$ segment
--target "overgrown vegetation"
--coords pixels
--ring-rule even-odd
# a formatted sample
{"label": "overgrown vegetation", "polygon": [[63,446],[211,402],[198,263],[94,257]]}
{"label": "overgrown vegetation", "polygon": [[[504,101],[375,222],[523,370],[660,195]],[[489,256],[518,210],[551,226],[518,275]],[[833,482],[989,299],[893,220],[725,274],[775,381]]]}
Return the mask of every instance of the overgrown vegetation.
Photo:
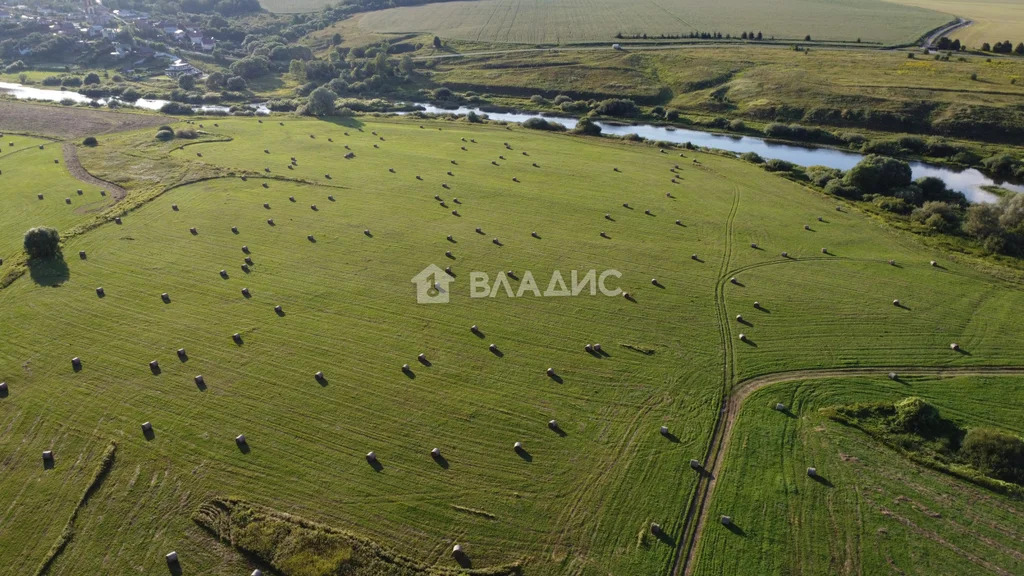
{"label": "overgrown vegetation", "polygon": [[334,576],[338,574],[386,574],[390,576],[444,576],[458,574],[474,574],[482,576],[512,576],[521,574],[519,564],[478,570],[465,570],[428,567],[353,534],[291,515],[285,514],[235,499],[216,499],[201,506],[192,517],[195,522],[221,541],[257,558],[279,572],[293,576]]}
{"label": "overgrown vegetation", "polygon": [[[834,407],[826,412],[834,421],[857,427],[883,442],[900,450],[919,461],[976,481],[982,477],[999,481],[980,483],[1000,490],[1024,496],[1024,440],[1008,432],[987,428],[965,429],[952,420],[943,418],[934,406],[918,397],[910,397],[895,403],[862,403]],[[1016,484],[1015,488],[1004,486],[1000,483]],[[964,471],[969,466],[973,471]]]}

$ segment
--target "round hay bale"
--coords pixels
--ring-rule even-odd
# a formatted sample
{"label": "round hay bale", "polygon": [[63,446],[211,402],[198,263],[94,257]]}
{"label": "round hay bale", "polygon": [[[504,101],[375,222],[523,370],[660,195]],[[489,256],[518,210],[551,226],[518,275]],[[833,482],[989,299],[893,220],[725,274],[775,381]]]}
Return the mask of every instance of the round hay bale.
{"label": "round hay bale", "polygon": [[559,428],[558,422],[553,419],[548,421],[548,427],[553,430],[558,430]]}
{"label": "round hay bale", "polygon": [[244,434],[239,434],[239,435],[235,437],[236,444],[240,445],[244,445],[248,442]]}
{"label": "round hay bale", "polygon": [[892,259],[891,258],[888,262],[890,266],[894,266],[896,265],[896,261]]}
{"label": "round hay bale", "polygon": [[149,363],[150,368],[155,371],[159,369],[159,365],[157,360],[154,360]]}
{"label": "round hay bale", "polygon": [[233,341],[237,343],[241,343],[242,339],[241,335],[238,333],[234,333],[232,337]]}
{"label": "round hay bale", "polygon": [[65,199],[66,204],[70,205],[71,203],[71,198],[69,197]]}
{"label": "round hay bale", "polygon": [[42,200],[44,199],[44,195],[40,193],[41,194],[37,194],[37,198],[40,200]]}
{"label": "round hay bale", "polygon": [[168,303],[170,302],[170,298],[168,293],[162,293],[161,296],[162,301],[166,303]]}
{"label": "round hay bale", "polygon": [[371,451],[366,454],[366,460],[371,463],[373,463],[377,461],[377,457],[375,453],[376,452]]}
{"label": "round hay bale", "polygon": [[662,530],[661,526],[658,524],[654,522],[653,521],[650,525],[650,530],[652,534],[656,535],[661,534]]}
{"label": "round hay bale", "polygon": [[817,473],[816,468],[812,467],[808,467],[807,470],[807,475],[812,478],[817,477]]}
{"label": "round hay bale", "polygon": [[551,367],[550,367],[546,369],[546,374],[550,377],[554,377],[555,375],[555,370]]}
{"label": "round hay bale", "polygon": [[808,225],[804,225],[804,229],[808,231],[812,230],[810,229],[812,228]]}
{"label": "round hay bale", "polygon": [[531,236],[537,239],[541,239],[540,238],[539,234],[535,231],[533,231],[532,233],[531,231]]}
{"label": "round hay bale", "polygon": [[888,373],[888,377],[889,379],[894,381],[898,379],[898,377],[897,373],[893,372]]}
{"label": "round hay bale", "polygon": [[276,313],[281,314],[283,311],[283,309],[281,305],[276,305],[274,309]]}
{"label": "round hay bale", "polygon": [[237,234],[238,234],[238,230],[237,226],[232,226],[231,229],[232,233]]}
{"label": "round hay bale", "polygon": [[120,225],[122,224],[122,221],[120,217],[115,217],[114,222],[115,220],[115,224]]}
{"label": "round hay bale", "polygon": [[317,381],[321,381],[324,379],[324,375],[322,371],[317,371],[314,375],[314,376]]}
{"label": "round hay bale", "polygon": [[475,333],[479,332],[478,326],[476,325],[472,325],[470,329],[471,331],[471,332]]}
{"label": "round hay bale", "polygon": [[461,546],[462,545],[457,544],[453,546],[452,551],[452,555],[455,556],[460,556],[463,554],[463,550]]}
{"label": "round hay bale", "polygon": [[737,314],[736,319],[737,321],[742,323],[743,322],[743,318],[742,315]]}
{"label": "round hay bale", "polygon": [[753,249],[757,249],[758,247],[757,243],[751,243],[750,246]]}
{"label": "round hay bale", "polygon": [[435,447],[430,452],[431,456],[434,458],[440,458],[441,456],[441,452],[439,448]]}
{"label": "round hay bale", "polygon": [[742,341],[746,341],[747,337],[745,333],[740,333],[738,336],[738,338]]}
{"label": "round hay bale", "polygon": [[735,277],[731,277],[730,279],[730,283],[734,284],[738,284],[738,279]]}
{"label": "round hay bale", "polygon": [[699,461],[695,459],[691,459],[689,463],[691,468],[697,470],[701,469],[701,465]]}
{"label": "round hay bale", "polygon": [[170,565],[174,565],[178,563],[178,555],[174,550],[165,555],[166,562]]}
{"label": "round hay bale", "polygon": [[586,344],[584,347],[585,351],[589,353],[593,352],[593,346],[590,344]]}
{"label": "round hay bale", "polygon": [[759,309],[761,306],[759,302],[757,301],[756,300],[753,304],[753,306],[755,309]]}
{"label": "round hay bale", "polygon": [[669,430],[667,426],[661,426],[660,429],[660,434],[664,436],[668,436],[669,434]]}
{"label": "round hay bale", "polygon": [[728,526],[732,525],[732,521],[731,517],[724,515],[722,516],[721,516],[720,520],[723,525]]}
{"label": "round hay bale", "polygon": [[97,287],[96,289],[96,293],[99,297],[103,297],[105,296],[105,292],[103,287]]}
{"label": "round hay bale", "polygon": [[939,266],[938,265],[937,261],[933,260],[931,261],[930,262],[930,266],[935,267]]}
{"label": "round hay bale", "polygon": [[826,254],[827,255],[829,253],[827,248],[822,248],[821,251],[822,254]]}
{"label": "round hay bale", "polygon": [[408,364],[403,364],[402,369],[403,372],[409,372],[411,369],[410,365]]}
{"label": "round hay bale", "polygon": [[220,276],[225,279],[229,276],[228,275],[227,271],[222,269],[220,272]]}
{"label": "round hay bale", "polygon": [[778,403],[774,406],[776,411],[785,412],[787,409],[786,405],[782,403]]}
{"label": "round hay bale", "polygon": [[74,369],[79,369],[82,367],[82,363],[79,357],[74,357],[71,359],[71,363]]}
{"label": "round hay bale", "polygon": [[518,442],[515,442],[513,447],[516,452],[520,451],[524,448],[521,442],[517,441]]}
{"label": "round hay bale", "polygon": [[789,256],[788,252],[782,252],[781,255],[781,257],[785,258],[789,258]]}
{"label": "round hay bale", "polygon": [[316,240],[314,235],[308,235],[307,237],[308,241],[313,242],[317,241]]}
{"label": "round hay bale", "polygon": [[248,297],[250,296],[250,292],[248,288],[242,288],[241,291],[242,295],[246,297]]}
{"label": "round hay bale", "polygon": [[950,349],[955,351],[959,351],[960,350],[960,346],[956,343],[951,343],[950,345]]}
{"label": "round hay bale", "polygon": [[602,350],[601,344],[594,344],[593,347],[594,351],[595,351],[601,354]]}
{"label": "round hay bale", "polygon": [[892,302],[893,305],[897,307],[899,307],[901,304],[899,299],[894,299]]}
{"label": "round hay bale", "polygon": [[697,254],[692,254],[691,257],[692,260],[699,260],[699,258]]}
{"label": "round hay bale", "polygon": [[496,352],[498,349],[496,345],[492,343],[492,344],[489,345],[489,350],[492,352]]}

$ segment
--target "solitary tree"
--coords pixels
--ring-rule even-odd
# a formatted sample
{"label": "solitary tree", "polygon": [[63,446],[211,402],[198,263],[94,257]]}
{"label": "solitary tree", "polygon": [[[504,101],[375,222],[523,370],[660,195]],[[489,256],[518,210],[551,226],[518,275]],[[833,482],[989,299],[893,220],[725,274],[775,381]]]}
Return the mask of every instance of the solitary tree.
{"label": "solitary tree", "polygon": [[341,35],[339,34],[341,33],[335,33],[332,37],[332,45],[337,46],[341,44],[343,40]]}
{"label": "solitary tree", "polygon": [[178,84],[180,88],[184,90],[189,91],[193,90],[196,86],[196,81],[194,77],[190,75],[186,74],[181,76],[178,80]]}
{"label": "solitary tree", "polygon": [[101,80],[98,74],[91,72],[85,76],[84,81],[84,85],[91,85],[100,84]]}
{"label": "solitary tree", "polygon": [[442,44],[441,39],[437,36],[436,35],[433,39],[433,45],[435,49],[440,49],[442,48]]}
{"label": "solitary tree", "polygon": [[35,227],[26,232],[24,238],[24,248],[30,259],[45,259],[53,257],[59,253],[59,246],[60,238],[57,230],[49,227]]}
{"label": "solitary tree", "polygon": [[319,87],[309,94],[307,105],[307,111],[310,115],[317,116],[328,116],[333,114],[335,110],[335,93],[325,87]]}

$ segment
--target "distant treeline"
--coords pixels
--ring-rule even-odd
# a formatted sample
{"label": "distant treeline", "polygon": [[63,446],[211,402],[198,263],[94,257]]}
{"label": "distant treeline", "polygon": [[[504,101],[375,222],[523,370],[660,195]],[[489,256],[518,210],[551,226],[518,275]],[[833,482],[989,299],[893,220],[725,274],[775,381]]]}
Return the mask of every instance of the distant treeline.
{"label": "distant treeline", "polygon": [[[692,32],[681,34],[658,34],[658,35],[642,33],[643,34],[625,34],[619,31],[615,36],[616,39],[646,40],[649,39],[670,40],[689,39],[730,39],[735,38],[749,40],[759,41],[764,39],[762,32],[742,32],[739,36],[734,36],[729,33],[724,34],[720,32],[708,32],[692,31]],[[774,40],[773,36],[768,40]]]}
{"label": "distant treeline", "polygon": [[982,51],[1003,54],[1011,54],[1024,55],[1024,42],[1020,42],[1014,47],[1012,43],[1008,40],[1001,42],[996,42],[993,46],[986,42],[982,46]]}

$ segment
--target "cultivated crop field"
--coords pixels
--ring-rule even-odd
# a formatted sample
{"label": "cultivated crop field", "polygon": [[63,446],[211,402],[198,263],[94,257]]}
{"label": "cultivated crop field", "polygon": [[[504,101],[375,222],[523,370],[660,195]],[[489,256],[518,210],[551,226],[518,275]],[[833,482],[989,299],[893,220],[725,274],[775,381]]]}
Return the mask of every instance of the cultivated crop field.
{"label": "cultivated crop field", "polygon": [[526,0],[480,0],[440,3],[370,12],[360,20],[360,25],[374,32],[400,33],[417,32],[432,33],[452,39],[509,43],[544,43],[611,42],[616,34],[657,36],[663,34],[679,35],[694,32],[718,32],[738,36],[745,31],[761,31],[766,36],[781,39],[802,39],[807,35],[818,40],[842,40],[899,44],[912,42],[925,33],[951,20],[947,14],[876,0],[853,0],[840,3],[817,0],[783,3],[752,2],[748,0],[640,2],[557,0],[540,3]]}
{"label": "cultivated crop field", "polygon": [[983,43],[992,44],[1010,39],[1016,44],[1024,34],[1024,5],[1013,0],[895,0],[900,4],[918,7],[937,11],[971,20],[971,25],[954,31],[948,36],[959,39],[973,49],[979,49]]}
{"label": "cultivated crop field", "polygon": [[[267,559],[239,554],[195,524],[194,514],[215,499],[232,498],[350,532],[407,559],[395,573],[424,574],[519,566],[524,574],[654,574],[719,571],[721,550],[766,550],[778,572],[814,571],[830,547],[845,547],[867,574],[885,569],[887,560],[848,532],[799,534],[817,546],[805,556],[777,552],[754,531],[754,509],[746,479],[731,477],[733,462],[779,455],[732,455],[741,442],[734,437],[709,509],[731,508],[750,539],[733,543],[709,524],[693,548],[686,509],[703,488],[690,464],[716,445],[722,395],[754,375],[809,368],[878,370],[909,366],[963,369],[1022,364],[1014,344],[1024,291],[844,207],[821,195],[732,158],[639,144],[453,121],[369,117],[328,121],[289,117],[196,119],[199,140],[155,141],[153,129],[105,136],[98,148],[78,150],[84,168],[129,190],[113,221],[69,239],[63,247],[68,277],[57,287],[41,285],[28,273],[0,292],[0,376],[10,390],[1,400],[0,574],[32,574],[50,557],[45,574],[163,573],[166,552],[177,550],[183,574],[240,574],[268,568]],[[511,270],[510,290],[521,290],[529,270],[543,292],[552,274],[621,271],[609,284],[631,295],[562,297],[470,297],[470,273],[487,272],[491,284]],[[417,305],[412,279],[429,264],[451,268],[450,304]],[[1016,504],[979,490],[989,504],[975,513],[989,522],[1020,511]],[[792,503],[805,513],[847,517],[856,503],[848,497],[823,510],[821,500]],[[914,380],[916,395],[990,386],[965,374],[955,387]],[[40,211],[5,223],[19,233],[31,225],[74,226]],[[37,180],[3,166],[4,185],[36,197]],[[863,453],[879,454],[853,433],[829,424],[828,434],[848,434]],[[785,444],[789,429],[764,428],[759,438]],[[742,435],[762,424],[745,411],[734,427]],[[943,542],[916,540],[922,554],[945,555]],[[789,458],[835,457],[814,446],[808,456],[793,448]],[[110,442],[117,446],[112,465],[100,466]],[[44,449],[55,453],[52,470],[39,459]],[[743,410],[753,410],[769,396],[754,396]],[[994,561],[1014,572],[1014,555]],[[450,553],[456,543],[466,552],[457,562]],[[967,558],[965,573],[986,566]],[[981,418],[981,403],[963,410]]]}

